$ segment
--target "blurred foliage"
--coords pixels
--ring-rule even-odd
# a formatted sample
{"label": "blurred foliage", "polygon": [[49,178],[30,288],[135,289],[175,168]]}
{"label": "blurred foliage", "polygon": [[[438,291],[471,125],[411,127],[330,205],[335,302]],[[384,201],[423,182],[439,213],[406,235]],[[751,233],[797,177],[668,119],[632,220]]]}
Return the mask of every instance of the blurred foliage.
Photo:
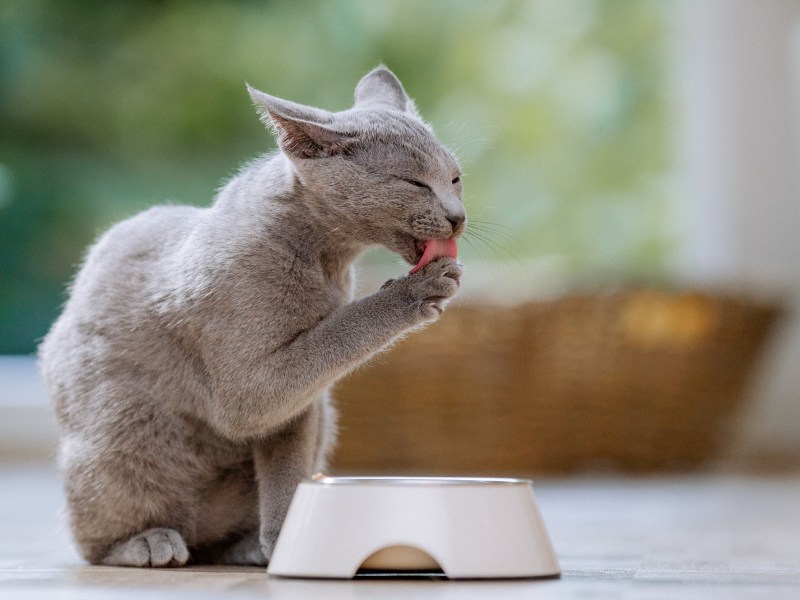
{"label": "blurred foliage", "polygon": [[348,108],[356,81],[381,61],[397,72],[427,119],[461,157],[466,174],[466,204],[476,226],[463,260],[553,257],[565,272],[576,276],[612,270],[635,276],[659,276],[671,250],[669,112],[666,80],[669,6],[657,0],[493,0],[343,0],[147,2],[128,0],[5,0],[0,6],[0,353],[30,353],[56,316],[68,283],[90,241],[111,223],[161,201],[208,205],[217,186],[245,160],[274,146],[259,124],[244,89],[244,80],[272,94],[334,110]]}

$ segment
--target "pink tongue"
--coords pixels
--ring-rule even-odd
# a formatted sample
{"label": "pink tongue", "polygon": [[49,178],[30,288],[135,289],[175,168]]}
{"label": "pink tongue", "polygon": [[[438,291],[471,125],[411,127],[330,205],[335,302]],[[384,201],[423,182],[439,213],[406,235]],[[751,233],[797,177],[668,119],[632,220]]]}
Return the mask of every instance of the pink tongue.
{"label": "pink tongue", "polygon": [[458,252],[455,239],[434,239],[427,242],[420,260],[409,272],[411,274],[415,273],[431,262],[441,257],[449,257],[456,260]]}

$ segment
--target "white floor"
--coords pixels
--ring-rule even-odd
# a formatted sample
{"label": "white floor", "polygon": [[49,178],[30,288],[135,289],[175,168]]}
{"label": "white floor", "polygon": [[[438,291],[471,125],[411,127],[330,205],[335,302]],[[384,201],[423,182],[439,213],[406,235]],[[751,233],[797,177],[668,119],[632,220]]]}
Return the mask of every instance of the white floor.
{"label": "white floor", "polygon": [[0,465],[0,598],[7,599],[223,598],[329,599],[398,598],[455,599],[490,598],[725,598],[800,598],[800,476],[759,478],[725,476],[635,479],[582,478],[535,483],[535,491],[563,570],[562,579],[551,580],[450,582],[393,580],[313,581],[268,578],[263,570],[247,568],[202,568],[163,570],[123,569],[85,566],[72,549],[62,516],[63,502],[58,479],[51,467],[34,465]]}

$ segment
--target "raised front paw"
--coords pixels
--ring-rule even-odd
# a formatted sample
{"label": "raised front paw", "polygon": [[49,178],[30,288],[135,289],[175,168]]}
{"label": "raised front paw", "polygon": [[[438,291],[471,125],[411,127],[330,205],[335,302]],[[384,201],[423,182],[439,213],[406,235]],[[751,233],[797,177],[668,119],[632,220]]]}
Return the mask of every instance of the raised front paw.
{"label": "raised front paw", "polygon": [[440,258],[430,263],[417,272],[402,278],[388,282],[384,287],[402,295],[408,305],[418,316],[423,321],[435,320],[442,313],[449,299],[458,291],[463,268],[451,258]]}

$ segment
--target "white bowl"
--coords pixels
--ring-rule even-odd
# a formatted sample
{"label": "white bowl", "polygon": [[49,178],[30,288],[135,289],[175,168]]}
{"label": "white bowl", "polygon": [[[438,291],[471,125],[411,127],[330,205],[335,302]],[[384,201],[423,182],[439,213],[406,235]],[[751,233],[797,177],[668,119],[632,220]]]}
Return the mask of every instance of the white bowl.
{"label": "white bowl", "polygon": [[362,569],[396,572],[427,572],[440,569],[447,578],[524,578],[559,575],[560,569],[535,501],[531,481],[522,479],[435,478],[326,478],[301,482],[294,497],[268,567],[268,574],[285,577],[352,578]]}

